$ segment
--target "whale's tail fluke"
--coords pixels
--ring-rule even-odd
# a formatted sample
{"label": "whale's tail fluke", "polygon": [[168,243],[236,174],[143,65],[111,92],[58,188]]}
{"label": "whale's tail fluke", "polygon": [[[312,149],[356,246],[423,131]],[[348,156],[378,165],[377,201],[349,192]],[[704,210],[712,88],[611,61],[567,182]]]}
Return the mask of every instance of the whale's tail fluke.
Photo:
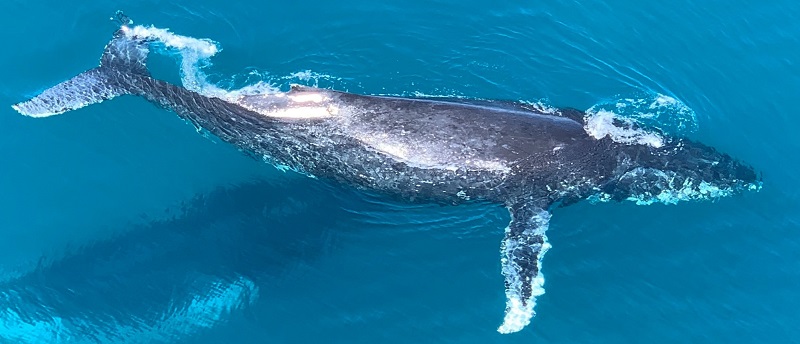
{"label": "whale's tail fluke", "polygon": [[107,44],[100,60],[100,65],[43,91],[42,93],[31,99],[12,106],[15,110],[24,115],[34,117],[46,117],[59,114],[80,108],[122,95],[132,93],[129,80],[133,76],[150,77],[145,63],[149,52],[148,41],[127,35],[125,25],[114,34],[114,38]]}

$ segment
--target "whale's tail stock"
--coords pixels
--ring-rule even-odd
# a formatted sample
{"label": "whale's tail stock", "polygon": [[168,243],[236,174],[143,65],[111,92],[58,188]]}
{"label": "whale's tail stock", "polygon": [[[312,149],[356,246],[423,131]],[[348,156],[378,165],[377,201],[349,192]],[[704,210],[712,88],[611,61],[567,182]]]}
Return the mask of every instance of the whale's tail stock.
{"label": "whale's tail stock", "polygon": [[117,12],[117,19],[122,24],[104,50],[98,67],[86,71],[72,78],[47,89],[40,94],[29,100],[12,105],[15,110],[24,115],[32,117],[46,117],[77,109],[125,94],[133,94],[137,91],[130,86],[130,79],[143,78],[149,78],[149,73],[146,66],[146,61],[149,51],[149,39],[135,36],[126,25],[132,22],[122,12]]}

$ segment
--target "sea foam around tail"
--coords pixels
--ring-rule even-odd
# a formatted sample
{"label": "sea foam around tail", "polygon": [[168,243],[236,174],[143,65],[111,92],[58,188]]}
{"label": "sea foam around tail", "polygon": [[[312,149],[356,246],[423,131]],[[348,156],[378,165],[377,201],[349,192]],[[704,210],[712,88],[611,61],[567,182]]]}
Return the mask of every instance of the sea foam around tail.
{"label": "sea foam around tail", "polygon": [[137,26],[131,27],[123,26],[122,30],[128,37],[150,40],[163,48],[162,52],[158,50],[154,51],[166,53],[174,51],[180,55],[180,71],[182,86],[190,90],[211,97],[215,97],[226,100],[234,100],[244,95],[260,94],[278,92],[277,88],[264,81],[260,81],[236,90],[228,90],[220,87],[213,83],[208,81],[207,76],[202,70],[211,65],[210,59],[222,50],[218,42],[205,38],[197,38],[175,34],[167,29],[150,26]]}

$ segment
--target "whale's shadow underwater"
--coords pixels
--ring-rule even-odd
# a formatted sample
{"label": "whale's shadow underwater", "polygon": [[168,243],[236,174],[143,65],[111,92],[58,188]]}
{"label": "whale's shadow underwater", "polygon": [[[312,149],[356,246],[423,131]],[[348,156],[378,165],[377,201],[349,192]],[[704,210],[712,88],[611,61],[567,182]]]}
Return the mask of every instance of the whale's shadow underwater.
{"label": "whale's shadow underwater", "polygon": [[614,122],[602,123],[590,122],[582,111],[571,109],[546,109],[513,102],[427,99],[362,95],[293,85],[289,92],[237,96],[225,99],[201,94],[151,77],[145,64],[151,43],[168,34],[162,29],[128,26],[127,19],[103,51],[99,66],[42,92],[39,96],[12,106],[21,114],[33,117],[48,117],[122,95],[138,95],[174,113],[256,158],[283,168],[409,202],[442,204],[489,203],[506,207],[512,216],[501,244],[501,259],[507,300],[504,320],[498,331],[505,334],[522,330],[533,318],[536,297],[544,293],[541,261],[549,247],[546,232],[553,209],[583,201],[632,201],[638,204],[671,203],[688,200],[711,200],[762,187],[752,167],[701,143],[629,127],[597,131],[597,125],[613,126]]}
{"label": "whale's shadow underwater", "polygon": [[275,289],[270,287],[297,276],[304,266],[325,256],[338,249],[337,228],[320,226],[318,219],[305,215],[311,211],[321,211],[332,224],[340,223],[342,218],[351,214],[346,211],[349,204],[328,187],[307,183],[295,176],[278,177],[268,180],[253,180],[243,184],[223,187],[198,195],[170,210],[167,216],[128,228],[119,236],[94,242],[49,263],[41,262],[35,271],[13,280],[0,282],[0,343],[115,343],[176,342],[199,335],[208,336],[203,330],[226,323],[232,311],[254,307],[258,301],[273,304]]}

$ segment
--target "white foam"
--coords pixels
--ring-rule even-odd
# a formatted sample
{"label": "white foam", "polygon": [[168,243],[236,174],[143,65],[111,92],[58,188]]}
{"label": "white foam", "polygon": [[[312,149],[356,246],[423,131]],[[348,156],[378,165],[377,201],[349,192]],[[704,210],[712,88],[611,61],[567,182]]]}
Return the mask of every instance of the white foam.
{"label": "white foam", "polygon": [[[211,65],[209,59],[221,51],[219,44],[210,39],[202,38],[197,38],[175,34],[164,28],[137,26],[131,27],[123,26],[122,31],[128,36],[132,38],[151,40],[162,44],[169,49],[177,50],[181,57],[180,75],[183,86],[188,89],[206,96],[219,98],[229,101],[233,101],[245,95],[265,94],[278,92],[277,88],[263,81],[259,81],[255,83],[233,91],[221,88],[207,80],[207,76],[201,69]],[[252,76],[258,72],[250,72]]]}
{"label": "white foam", "polygon": [[694,111],[681,101],[673,97],[652,91],[637,92],[635,96],[623,97],[594,105],[586,113],[596,113],[604,110],[615,114],[618,119],[626,119],[643,128],[655,128],[664,133],[671,135],[679,135],[684,136],[697,130],[697,117]]}
{"label": "white foam", "polygon": [[208,96],[222,98],[228,96],[228,91],[220,89],[207,81],[205,75],[201,70],[201,62],[209,66],[208,59],[216,54],[221,50],[217,43],[209,39],[202,39],[174,34],[167,29],[159,28],[152,26],[147,27],[143,26],[136,26],[132,27],[122,26],[121,30],[128,36],[135,39],[146,39],[161,43],[167,48],[174,49],[178,51],[181,57],[181,68],[180,72],[182,79],[183,86],[188,89],[202,94]]}
{"label": "white foam", "polygon": [[[632,144],[649,145],[656,148],[661,148],[664,144],[664,139],[658,134],[639,128],[634,128],[634,124],[630,119],[618,117],[615,113],[605,110],[593,111],[590,109],[587,113],[585,129],[588,134],[596,139],[601,139],[607,136],[616,142],[628,144]],[[615,124],[615,120],[625,125],[619,126]]]}
{"label": "white foam", "polygon": [[520,298],[516,295],[507,295],[506,311],[503,322],[498,328],[497,331],[502,334],[507,334],[521,331],[525,326],[529,325],[531,320],[535,314],[534,309],[536,301],[536,297],[543,295],[545,291],[543,287],[544,283],[544,278],[541,273],[532,281],[531,297],[524,305]]}
{"label": "white foam", "polygon": [[531,107],[535,110],[545,114],[559,114],[560,110],[548,104],[543,100],[536,101],[536,102],[524,100],[520,100],[521,103]]}
{"label": "white foam", "polygon": [[135,27],[122,26],[121,29],[126,36],[133,38],[155,40],[160,42],[170,48],[174,48],[180,50],[190,50],[199,53],[201,57],[211,57],[220,51],[219,45],[210,39],[200,39],[187,36],[178,35],[171,32],[167,29],[157,28],[153,26],[146,27],[140,25]]}
{"label": "white foam", "polygon": [[315,87],[319,87],[320,80],[327,81],[341,81],[342,79],[338,77],[332,76],[328,74],[320,73],[309,70],[305,70],[303,71],[295,72],[281,78],[281,79],[286,80],[298,80],[303,81],[307,83],[312,81],[314,82],[310,84]]}
{"label": "white foam", "polygon": [[314,76],[313,72],[309,70],[304,70],[306,71],[301,71],[293,73],[288,76],[291,78],[296,78],[301,80],[308,81],[312,78],[314,77]]}
{"label": "white foam", "polygon": [[[175,34],[168,29],[151,26],[122,27],[123,32],[131,38],[147,39],[160,43],[165,47],[177,51],[181,56],[180,72],[182,84],[187,89],[209,97],[214,97],[235,103],[243,96],[280,93],[280,89],[270,82],[268,74],[254,70],[248,72],[246,82],[250,82],[252,77],[256,79],[255,83],[236,89],[224,88],[208,81],[207,75],[203,72],[204,68],[211,66],[210,58],[214,56],[222,50],[217,42],[209,39],[192,37]],[[342,78],[309,70],[302,70],[280,77],[272,77],[271,79],[277,82],[288,80],[301,80],[318,88],[320,81],[340,81]],[[293,111],[273,115],[284,117],[322,117],[334,115],[338,112],[339,108],[330,108],[325,111],[319,110],[308,116],[299,116]],[[298,102],[321,102],[325,100],[315,96],[299,95],[292,100]],[[230,85],[235,84],[235,80],[243,75],[238,75],[231,78]],[[464,97],[456,95],[439,97]]]}
{"label": "white foam", "polygon": [[243,96],[265,94],[272,94],[280,92],[278,88],[264,81],[259,81],[254,84],[245,86],[241,88],[233,90],[224,90],[220,89],[224,94],[220,98],[228,100],[236,99]]}
{"label": "white foam", "polygon": [[654,100],[649,106],[650,109],[656,109],[661,107],[685,106],[676,99],[672,97],[661,94],[657,94]]}

